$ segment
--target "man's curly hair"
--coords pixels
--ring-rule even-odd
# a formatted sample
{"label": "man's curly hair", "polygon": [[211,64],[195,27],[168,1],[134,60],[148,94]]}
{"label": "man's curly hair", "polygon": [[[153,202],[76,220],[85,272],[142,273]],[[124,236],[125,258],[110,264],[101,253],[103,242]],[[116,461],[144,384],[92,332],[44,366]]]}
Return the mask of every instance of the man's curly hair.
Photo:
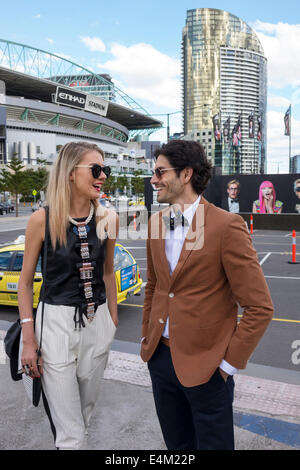
{"label": "man's curly hair", "polygon": [[191,180],[192,187],[197,194],[202,194],[206,188],[211,177],[212,167],[211,163],[208,160],[203,146],[197,142],[186,140],[172,140],[165,144],[164,144],[154,152],[154,157],[157,159],[159,155],[162,155],[168,159],[171,167],[177,168],[176,172],[178,176],[184,168],[193,168],[193,174]]}

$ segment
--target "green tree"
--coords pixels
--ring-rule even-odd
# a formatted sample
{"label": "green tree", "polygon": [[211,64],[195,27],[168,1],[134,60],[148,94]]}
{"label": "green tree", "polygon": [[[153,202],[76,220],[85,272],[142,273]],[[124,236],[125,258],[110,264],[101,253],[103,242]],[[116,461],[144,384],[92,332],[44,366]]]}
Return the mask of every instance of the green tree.
{"label": "green tree", "polygon": [[134,176],[131,181],[132,187],[137,199],[143,196],[144,194],[144,180],[142,176],[142,172],[141,170],[138,170],[134,171]]}
{"label": "green tree", "polygon": [[32,189],[36,189],[39,194],[41,190],[45,191],[47,186],[48,178],[49,173],[46,167],[39,167],[33,172],[32,177]]}
{"label": "green tree", "polygon": [[115,189],[118,189],[122,191],[124,191],[125,187],[129,186],[128,185],[128,178],[124,175],[122,175],[117,177],[117,188]]}
{"label": "green tree", "polygon": [[26,200],[26,198],[31,199],[32,197],[32,191],[33,187],[32,184],[32,180],[31,173],[34,171],[30,169],[26,169],[25,171],[24,169],[24,179],[20,192],[22,195],[24,199],[25,202]]}
{"label": "green tree", "polygon": [[4,184],[5,189],[14,195],[16,199],[16,217],[18,217],[18,196],[23,193],[24,187],[26,183],[26,177],[24,177],[24,167],[22,162],[15,156],[11,159],[11,162],[6,165],[6,168],[3,168],[0,172],[0,177]]}
{"label": "green tree", "polygon": [[0,192],[4,192],[5,190],[5,184],[3,179],[1,177],[0,180]]}
{"label": "green tree", "polygon": [[116,178],[112,176],[110,176],[110,177],[106,179],[102,187],[103,192],[107,193],[108,194],[113,194],[116,188]]}

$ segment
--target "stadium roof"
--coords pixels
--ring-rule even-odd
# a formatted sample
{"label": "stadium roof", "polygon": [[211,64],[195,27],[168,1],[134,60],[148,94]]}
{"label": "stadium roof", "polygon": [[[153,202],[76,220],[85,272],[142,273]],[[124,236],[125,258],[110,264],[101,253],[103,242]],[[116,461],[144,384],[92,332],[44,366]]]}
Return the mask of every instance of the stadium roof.
{"label": "stadium roof", "polygon": [[[44,77],[51,77],[67,75],[76,75],[89,74],[106,84],[107,83],[111,86],[112,82],[107,82],[103,76],[96,74],[81,66],[61,57],[44,51],[20,44],[0,39],[0,79],[5,82],[7,95],[17,96],[21,97],[49,102],[53,102],[52,95],[56,93],[56,88],[60,85],[66,87],[65,84],[55,82]],[[148,129],[154,131],[162,126],[162,122],[151,117],[144,108],[140,106],[137,102],[113,84],[116,97],[119,102],[109,101],[107,113],[106,117],[119,123],[132,131],[137,130]],[[74,87],[69,89],[74,91]],[[79,93],[84,93],[81,89]]]}

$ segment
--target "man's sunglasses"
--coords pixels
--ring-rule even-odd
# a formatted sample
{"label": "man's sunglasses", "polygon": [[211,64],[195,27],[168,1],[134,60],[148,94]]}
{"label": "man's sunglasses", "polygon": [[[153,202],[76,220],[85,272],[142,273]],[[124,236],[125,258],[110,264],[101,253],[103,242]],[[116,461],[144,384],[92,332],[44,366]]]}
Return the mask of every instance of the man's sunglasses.
{"label": "man's sunglasses", "polygon": [[171,167],[173,168],[161,168],[163,169],[157,168],[152,171],[152,172],[153,177],[155,173],[155,176],[159,179],[161,179],[163,175],[164,172],[171,170],[180,170],[179,168],[175,168]]}
{"label": "man's sunglasses", "polygon": [[92,164],[94,165],[76,165],[76,167],[79,167],[90,168],[92,173],[93,178],[97,179],[100,177],[101,173],[102,171],[108,179],[111,173],[111,167],[107,166],[103,166],[103,167],[97,164]]}
{"label": "man's sunglasses", "polygon": [[295,190],[295,192],[300,192],[300,187],[296,187]]}

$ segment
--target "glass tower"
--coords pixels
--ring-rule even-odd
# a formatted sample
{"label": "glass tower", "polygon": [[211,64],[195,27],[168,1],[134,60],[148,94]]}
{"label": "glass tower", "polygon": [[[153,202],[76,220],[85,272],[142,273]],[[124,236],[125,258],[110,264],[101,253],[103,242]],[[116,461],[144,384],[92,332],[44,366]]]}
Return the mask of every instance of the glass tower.
{"label": "glass tower", "polygon": [[[260,42],[254,31],[241,19],[225,11],[215,9],[201,8],[187,11],[186,25],[183,29],[182,42],[183,115],[184,134],[204,143],[208,155],[215,167],[219,167],[223,174],[242,173],[263,173],[265,166],[266,142],[267,67],[267,62]],[[216,129],[220,131],[216,140],[215,138]],[[233,136],[233,132],[238,136],[238,141]],[[224,134],[224,128],[227,133],[227,138]]]}

